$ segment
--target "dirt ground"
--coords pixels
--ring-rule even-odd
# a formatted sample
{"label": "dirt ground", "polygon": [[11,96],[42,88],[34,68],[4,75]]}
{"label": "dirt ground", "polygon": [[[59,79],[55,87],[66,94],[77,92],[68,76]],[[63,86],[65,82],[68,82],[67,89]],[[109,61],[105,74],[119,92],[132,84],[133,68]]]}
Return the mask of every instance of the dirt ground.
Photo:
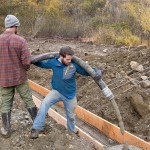
{"label": "dirt ground", "polygon": [[[150,49],[143,46],[135,47],[119,47],[93,44],[92,42],[87,43],[83,43],[79,41],[68,41],[61,39],[40,39],[38,40],[28,39],[30,49],[32,55],[40,54],[42,53],[56,51],[58,52],[62,46],[69,46],[73,48],[76,55],[88,63],[92,67],[100,67],[103,71],[103,79],[112,91],[121,113],[126,130],[139,137],[146,141],[150,142],[150,88],[149,84],[150,76]],[[94,149],[92,144],[80,138],[74,136],[68,135],[67,130],[63,127],[57,124],[50,118],[47,119],[47,132],[46,136],[43,136],[36,140],[31,140],[28,138],[31,125],[30,117],[27,117],[24,121],[23,117],[28,116],[27,111],[22,108],[19,113],[23,115],[22,119],[21,117],[22,122],[19,121],[17,127],[19,131],[14,132],[13,138],[11,138],[10,145],[16,145],[14,146],[8,146],[8,149],[39,149],[37,150],[45,149],[60,150],[67,149],[71,149],[75,150],[78,149],[89,150]],[[78,105],[109,121],[114,124],[118,125],[118,121],[116,117],[115,113],[110,101],[106,99],[99,88],[92,79],[91,77],[85,77],[77,74],[77,91]],[[49,89],[50,89],[50,80],[52,73],[50,70],[43,69],[36,67],[32,64],[31,69],[28,73],[28,77],[35,82]],[[138,62],[144,69],[141,71],[137,70],[130,65],[131,61]],[[20,107],[16,103],[16,107],[14,110],[14,114]],[[4,142],[3,146],[5,145],[5,141],[0,137],[0,139]],[[21,137],[16,133],[21,133]]]}

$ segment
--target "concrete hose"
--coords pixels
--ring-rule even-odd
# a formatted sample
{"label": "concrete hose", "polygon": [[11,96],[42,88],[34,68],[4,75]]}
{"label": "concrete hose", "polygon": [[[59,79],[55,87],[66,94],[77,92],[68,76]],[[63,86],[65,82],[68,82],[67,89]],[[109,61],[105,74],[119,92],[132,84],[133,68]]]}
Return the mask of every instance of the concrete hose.
{"label": "concrete hose", "polygon": [[[87,73],[91,76],[102,91],[103,93],[106,97],[106,98],[110,100],[114,109],[119,122],[120,132],[121,130],[122,135],[124,135],[124,126],[120,112],[117,104],[114,97],[113,93],[111,91],[102,79],[95,79],[96,74],[94,70],[95,69],[93,69],[86,63],[82,60],[76,56],[73,56],[73,61],[83,68],[84,69],[85,69]],[[50,52],[48,53],[44,53],[39,55],[31,56],[31,63],[33,64],[39,61],[50,59],[59,55],[59,53],[57,52]]]}

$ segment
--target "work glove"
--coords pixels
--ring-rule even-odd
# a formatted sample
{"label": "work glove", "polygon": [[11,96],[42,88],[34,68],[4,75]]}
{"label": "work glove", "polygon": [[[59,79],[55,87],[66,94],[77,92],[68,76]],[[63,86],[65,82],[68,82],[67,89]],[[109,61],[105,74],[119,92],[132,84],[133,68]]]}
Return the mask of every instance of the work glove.
{"label": "work glove", "polygon": [[98,68],[93,68],[96,74],[94,78],[96,80],[98,80],[102,78],[102,70]]}

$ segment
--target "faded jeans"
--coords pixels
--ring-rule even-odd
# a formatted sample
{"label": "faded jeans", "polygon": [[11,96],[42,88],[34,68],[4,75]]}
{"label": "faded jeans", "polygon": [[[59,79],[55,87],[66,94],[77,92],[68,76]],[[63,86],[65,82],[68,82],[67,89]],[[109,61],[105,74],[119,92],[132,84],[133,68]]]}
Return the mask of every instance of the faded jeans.
{"label": "faded jeans", "polygon": [[67,125],[68,130],[72,131],[70,132],[75,132],[75,109],[77,105],[77,100],[75,96],[73,99],[68,99],[61,94],[58,91],[54,90],[53,90],[48,93],[48,94],[41,103],[38,113],[34,121],[33,126],[32,128],[34,129],[43,130],[43,127],[45,123],[45,119],[49,108],[53,105],[59,101],[62,101],[63,102],[65,111],[66,111]]}

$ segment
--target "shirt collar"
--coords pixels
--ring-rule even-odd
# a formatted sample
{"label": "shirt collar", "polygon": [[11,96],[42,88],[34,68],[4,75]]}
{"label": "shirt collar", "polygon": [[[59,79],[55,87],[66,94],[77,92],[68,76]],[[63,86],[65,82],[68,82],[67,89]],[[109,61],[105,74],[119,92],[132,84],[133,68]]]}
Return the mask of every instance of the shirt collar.
{"label": "shirt collar", "polygon": [[[67,66],[65,65],[58,60],[59,58],[60,57],[55,57],[56,62],[56,66],[60,66],[65,67]],[[72,65],[72,64],[73,63],[69,64]]]}
{"label": "shirt collar", "polygon": [[4,34],[14,34],[14,32],[12,31],[5,31]]}
{"label": "shirt collar", "polygon": [[59,58],[60,57],[55,57],[56,62],[56,66],[63,66],[65,65],[58,60]]}

